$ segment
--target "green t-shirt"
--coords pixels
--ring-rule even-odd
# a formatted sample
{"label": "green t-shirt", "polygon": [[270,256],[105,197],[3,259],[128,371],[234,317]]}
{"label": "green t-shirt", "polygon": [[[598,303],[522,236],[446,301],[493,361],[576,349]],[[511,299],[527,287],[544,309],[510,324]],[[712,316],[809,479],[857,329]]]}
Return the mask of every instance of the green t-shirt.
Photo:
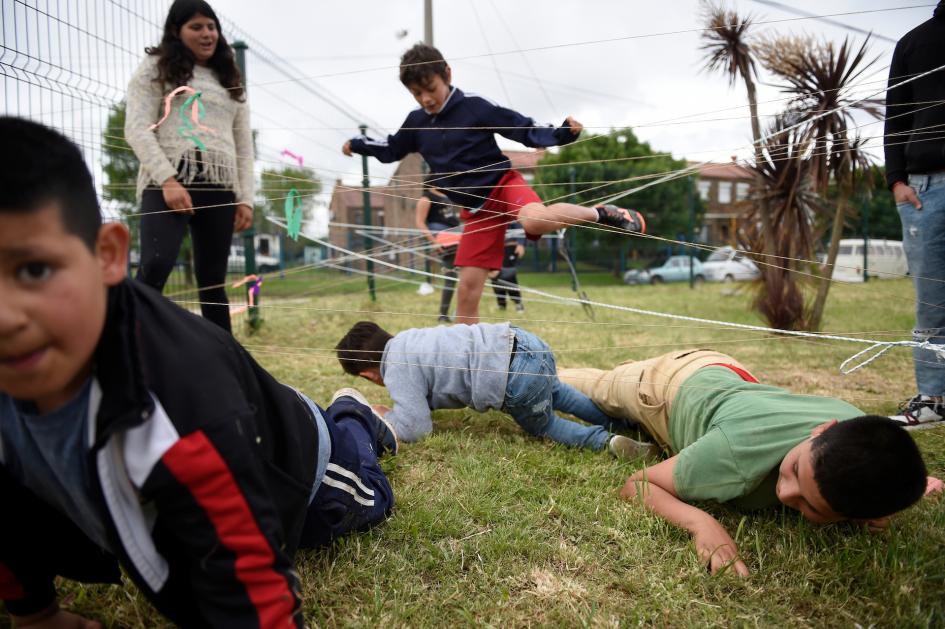
{"label": "green t-shirt", "polygon": [[814,427],[832,419],[844,420],[863,415],[862,411],[839,399],[795,394],[777,387],[743,381],[739,375],[726,367],[707,367],[699,370],[682,384],[672,405],[669,422],[671,444],[679,456],[673,473],[677,495],[686,500],[714,500],[720,502],[732,501],[736,507],[754,509],[778,504],[775,488],[780,463],[790,450],[809,436]]}

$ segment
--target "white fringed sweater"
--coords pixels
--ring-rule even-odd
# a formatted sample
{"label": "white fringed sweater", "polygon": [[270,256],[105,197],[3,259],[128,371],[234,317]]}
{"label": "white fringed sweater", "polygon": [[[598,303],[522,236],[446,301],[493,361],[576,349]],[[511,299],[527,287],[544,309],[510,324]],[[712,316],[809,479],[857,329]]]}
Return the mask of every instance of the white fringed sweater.
{"label": "white fringed sweater", "polygon": [[[148,129],[164,115],[165,96],[176,86],[162,86],[153,80],[158,76],[157,56],[148,55],[135,72],[128,86],[125,137],[140,162],[137,190],[139,202],[144,187],[159,186],[170,177],[176,177],[185,186],[194,182],[201,169],[207,182],[223,185],[234,192],[236,202],[252,205],[254,192],[253,144],[247,103],[232,99],[228,90],[221,85],[210,68],[195,65],[193,76],[187,84],[199,92],[206,112],[200,123],[213,129],[216,133],[197,132],[206,149],[197,160],[197,148],[193,141],[179,134],[180,120],[178,109],[188,99],[188,94],[179,94],[172,99],[170,115],[156,130]],[[178,177],[178,167],[183,157],[185,166]]]}

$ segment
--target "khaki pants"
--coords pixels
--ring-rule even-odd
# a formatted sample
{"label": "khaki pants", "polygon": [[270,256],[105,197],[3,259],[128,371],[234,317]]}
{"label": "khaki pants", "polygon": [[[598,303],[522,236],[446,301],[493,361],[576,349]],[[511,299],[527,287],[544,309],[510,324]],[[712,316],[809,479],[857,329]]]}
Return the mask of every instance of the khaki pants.
{"label": "khaki pants", "polygon": [[670,448],[669,419],[672,402],[682,383],[700,368],[713,364],[722,363],[745,369],[739,362],[727,355],[711,350],[681,350],[650,359],[639,361],[627,361],[608,371],[590,368],[559,369],[558,376],[560,380],[574,387],[591,398],[596,405],[609,415],[639,423],[663,448]]}

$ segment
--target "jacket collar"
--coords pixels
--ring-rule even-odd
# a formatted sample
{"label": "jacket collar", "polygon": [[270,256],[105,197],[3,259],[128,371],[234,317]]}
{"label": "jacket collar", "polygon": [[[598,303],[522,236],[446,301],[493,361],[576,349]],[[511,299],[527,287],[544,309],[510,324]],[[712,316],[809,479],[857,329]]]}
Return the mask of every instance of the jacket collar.
{"label": "jacket collar", "polygon": [[146,386],[140,357],[140,325],[136,316],[135,299],[130,281],[126,280],[109,289],[105,325],[94,355],[94,373],[103,393],[96,420],[96,433],[94,447],[99,448],[114,433],[142,423],[153,411],[153,402]]}
{"label": "jacket collar", "polygon": [[435,114],[429,115],[432,119],[445,113],[455,106],[457,103],[466,97],[460,88],[452,87],[450,93],[440,110]]}

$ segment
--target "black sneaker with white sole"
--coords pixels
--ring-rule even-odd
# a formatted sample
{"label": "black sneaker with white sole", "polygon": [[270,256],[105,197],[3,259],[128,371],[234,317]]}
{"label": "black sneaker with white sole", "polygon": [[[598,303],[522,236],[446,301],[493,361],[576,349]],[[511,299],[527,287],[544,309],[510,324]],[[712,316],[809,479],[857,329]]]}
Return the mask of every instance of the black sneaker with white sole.
{"label": "black sneaker with white sole", "polygon": [[380,456],[389,451],[391,455],[396,455],[399,445],[399,441],[392,425],[373,409],[370,403],[367,399],[361,392],[353,388],[348,387],[337,390],[330,399],[329,407],[343,397],[347,397],[367,407],[371,412],[371,416],[376,422],[376,428],[375,433],[377,437],[376,447],[377,455]]}
{"label": "black sneaker with white sole", "polygon": [[619,229],[627,232],[644,234],[646,230],[646,223],[642,214],[635,210],[630,210],[607,204],[609,205],[599,205],[594,208],[598,213],[598,223]]}
{"label": "black sneaker with white sole", "polygon": [[900,413],[889,418],[907,427],[912,427],[942,421],[945,416],[945,404],[939,399],[935,399],[928,396],[917,395],[900,406]]}

